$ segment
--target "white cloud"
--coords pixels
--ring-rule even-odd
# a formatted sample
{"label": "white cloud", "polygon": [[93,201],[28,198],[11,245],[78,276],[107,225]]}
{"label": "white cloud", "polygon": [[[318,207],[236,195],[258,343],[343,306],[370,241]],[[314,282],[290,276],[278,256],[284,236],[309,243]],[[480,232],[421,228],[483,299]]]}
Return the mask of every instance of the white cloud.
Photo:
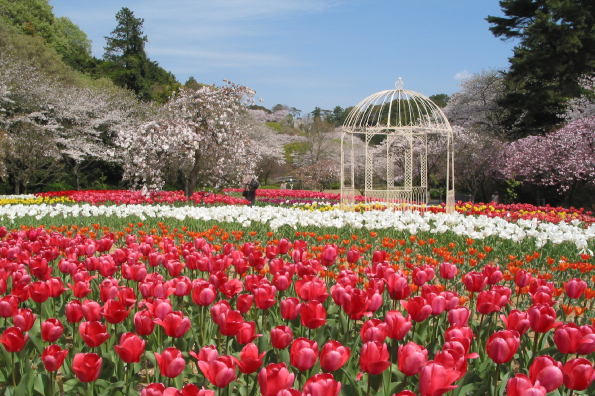
{"label": "white cloud", "polygon": [[470,77],[471,75],[465,68],[463,71],[456,73],[454,77],[452,78],[455,80],[463,80]]}

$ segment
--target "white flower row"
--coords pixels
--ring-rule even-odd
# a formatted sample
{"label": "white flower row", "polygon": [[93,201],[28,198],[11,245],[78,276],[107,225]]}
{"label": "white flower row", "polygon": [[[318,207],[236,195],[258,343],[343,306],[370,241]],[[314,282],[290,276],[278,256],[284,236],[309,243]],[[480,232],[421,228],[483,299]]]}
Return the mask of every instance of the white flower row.
{"label": "white flower row", "polygon": [[580,251],[586,250],[590,241],[595,240],[595,224],[586,227],[577,220],[570,223],[555,224],[536,220],[519,220],[515,223],[499,218],[490,218],[486,216],[469,216],[457,213],[452,214],[385,211],[350,212],[341,210],[323,211],[306,211],[297,209],[268,206],[262,207],[229,206],[201,207],[192,206],[180,207],[165,205],[127,205],[95,206],[87,204],[75,205],[56,204],[22,205],[0,205],[0,223],[30,217],[40,220],[45,217],[75,218],[80,217],[111,217],[126,218],[130,216],[136,216],[142,220],[148,218],[184,220],[188,219],[237,223],[244,227],[250,227],[253,222],[264,224],[274,231],[285,225],[295,228],[299,226],[305,227],[336,228],[351,227],[357,229],[365,228],[369,230],[390,229],[407,232],[414,235],[419,232],[442,233],[451,231],[457,235],[479,240],[494,236],[518,243],[531,237],[535,242],[536,249],[542,247],[549,241],[555,244],[567,242],[575,244]]}

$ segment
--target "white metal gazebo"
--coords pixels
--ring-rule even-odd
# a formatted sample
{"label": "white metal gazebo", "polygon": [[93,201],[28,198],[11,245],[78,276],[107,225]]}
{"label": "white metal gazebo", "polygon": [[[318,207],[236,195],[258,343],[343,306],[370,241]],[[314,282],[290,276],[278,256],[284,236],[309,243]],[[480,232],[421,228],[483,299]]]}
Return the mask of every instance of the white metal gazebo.
{"label": "white metal gazebo", "polygon": [[[366,201],[382,201],[396,204],[400,208],[408,210],[428,204],[428,137],[437,135],[443,137],[446,151],[445,175],[446,179],[446,212],[454,211],[454,169],[453,136],[451,127],[445,115],[433,101],[419,93],[403,89],[403,83],[400,77],[395,89],[376,93],[361,101],[349,114],[342,128],[341,141],[341,202],[352,202],[357,193],[356,184],[356,174],[361,171],[356,164],[356,147],[359,136],[365,143],[364,170],[365,174],[363,195]],[[386,158],[386,183],[382,185],[375,184],[374,157],[379,157],[378,148],[372,140],[377,135],[382,135]],[[396,158],[395,149],[398,144],[404,158]],[[395,181],[395,173],[402,175],[402,180]]]}

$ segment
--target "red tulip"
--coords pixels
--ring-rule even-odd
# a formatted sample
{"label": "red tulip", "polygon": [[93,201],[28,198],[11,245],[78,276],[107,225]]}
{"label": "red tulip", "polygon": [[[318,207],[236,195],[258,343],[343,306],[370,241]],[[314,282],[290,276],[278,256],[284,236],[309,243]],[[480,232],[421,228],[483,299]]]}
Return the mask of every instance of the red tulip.
{"label": "red tulip", "polygon": [[299,314],[301,309],[301,305],[298,299],[294,297],[289,297],[281,300],[281,315],[283,319],[288,320],[293,320],[297,318]]}
{"label": "red tulip", "polygon": [[252,294],[242,294],[237,297],[236,304],[237,309],[240,313],[244,314],[248,312],[252,306],[254,298]]}
{"label": "red tulip", "polygon": [[138,363],[145,349],[145,341],[135,334],[130,332],[122,334],[119,345],[115,345],[114,348],[116,352],[124,363]]}
{"label": "red tulip", "polygon": [[29,334],[24,334],[19,328],[15,327],[10,327],[5,329],[0,338],[0,341],[4,346],[7,352],[11,353],[16,352],[20,352],[24,347],[26,343],[29,338]]}
{"label": "red tulip", "polygon": [[211,284],[207,282],[200,278],[199,281],[194,283],[192,294],[192,299],[194,303],[200,306],[208,306],[213,303],[216,297],[217,293],[217,289]]}
{"label": "red tulip", "polygon": [[110,335],[106,333],[107,326],[99,322],[82,322],[79,327],[79,332],[84,341],[90,348],[94,348],[102,344],[109,339]]}
{"label": "red tulip", "polygon": [[337,341],[331,340],[324,345],[320,354],[320,361],[322,369],[329,372],[335,371],[342,367],[350,358],[350,348],[342,345]]}
{"label": "red tulip", "polygon": [[321,279],[316,276],[306,275],[301,279],[295,282],[295,287],[297,295],[304,301],[311,301],[315,300],[321,303],[325,302],[329,295],[327,291],[327,286],[325,282]]}
{"label": "red tulip", "polygon": [[563,382],[563,367],[561,363],[554,360],[552,357],[546,355],[544,356],[540,356],[535,359],[529,370],[529,378],[534,385],[539,380],[539,384],[545,388],[547,392],[551,392],[561,386]]}
{"label": "red tulip", "polygon": [[258,380],[260,387],[260,392],[262,396],[276,396],[279,392],[292,386],[294,382],[295,374],[289,372],[286,367],[285,363],[270,363],[267,367],[263,367],[258,374]]}
{"label": "red tulip", "polygon": [[432,308],[423,297],[413,297],[406,301],[401,301],[401,305],[406,309],[408,313],[411,317],[413,321],[418,322],[422,322],[429,317],[432,312]]}
{"label": "red tulip", "polygon": [[54,342],[58,340],[62,336],[64,328],[62,324],[59,320],[54,318],[50,318],[45,321],[41,324],[41,332],[43,340],[47,342]]}
{"label": "red tulip", "polygon": [[530,273],[524,270],[521,270],[516,273],[515,278],[515,284],[520,288],[522,288],[528,286],[532,283],[533,283],[535,279],[533,277]]}
{"label": "red tulip", "polygon": [[14,326],[20,328],[24,332],[29,331],[33,325],[37,317],[37,315],[33,313],[31,309],[26,308],[18,309],[17,313],[13,316],[13,320]]}
{"label": "red tulip", "polygon": [[151,312],[148,310],[144,310],[142,311],[138,311],[134,316],[134,321],[135,329],[136,333],[140,336],[147,336],[153,333],[155,324]]}
{"label": "red tulip", "polygon": [[111,299],[116,299],[118,292],[118,281],[112,278],[108,278],[103,280],[101,284],[99,284],[100,296],[101,301],[106,302]]}
{"label": "red tulip", "polygon": [[231,307],[228,301],[222,300],[216,303],[210,308],[210,312],[212,317],[213,322],[219,325],[221,325],[220,321],[224,321],[226,316],[227,312],[231,311]]}
{"label": "red tulip", "polygon": [[576,353],[583,355],[588,355],[595,352],[595,326],[591,325],[584,325],[579,327],[582,334],[582,339]]}
{"label": "red tulip", "polygon": [[303,388],[302,396],[338,396],[341,389],[341,383],[335,380],[332,374],[326,373],[321,374],[317,374],[307,380]]}
{"label": "red tulip", "polygon": [[204,387],[200,389],[195,385],[191,383],[190,383],[183,387],[183,388],[181,392],[181,396],[215,396],[215,391],[211,390],[204,389]]}
{"label": "red tulip", "polygon": [[318,300],[313,300],[307,303],[302,303],[300,311],[301,315],[301,321],[302,325],[311,329],[315,329],[322,326],[326,323],[326,317],[327,313],[324,307]]}
{"label": "red tulip", "polygon": [[360,367],[363,371],[371,375],[376,375],[385,371],[392,364],[388,361],[389,357],[387,344],[382,344],[378,342],[368,342],[363,345],[360,352],[360,357],[359,361]]}
{"label": "red tulip", "polygon": [[220,330],[222,335],[231,336],[235,336],[239,330],[243,327],[244,323],[244,319],[239,311],[231,311],[231,310],[219,316],[219,324]]}
{"label": "red tulip", "polygon": [[296,367],[298,370],[303,371],[307,370],[313,367],[317,360],[319,355],[318,346],[316,342],[302,337],[295,340],[292,344],[290,352],[290,358],[292,366]]}
{"label": "red tulip", "polygon": [[[178,390],[174,388],[167,388],[161,383],[152,383],[143,389],[140,396],[180,396]],[[167,393],[171,389],[176,391]]]}
{"label": "red tulip", "polygon": [[230,356],[221,356],[209,363],[201,361],[197,362],[200,369],[205,376],[211,383],[220,388],[224,388],[236,378],[235,368],[235,364]]}
{"label": "red tulip", "polygon": [[174,378],[181,374],[184,369],[185,369],[186,365],[181,351],[173,347],[171,347],[164,350],[161,354],[157,353],[154,353],[161,374],[169,378]]}
{"label": "red tulip", "polygon": [[482,291],[486,286],[488,282],[488,278],[482,273],[479,273],[475,271],[471,271],[471,272],[463,276],[463,281],[467,289],[471,293],[476,293]]}
{"label": "red tulip", "polygon": [[388,312],[385,317],[385,321],[388,326],[388,337],[394,340],[403,340],[410,330],[412,326],[411,320],[411,316],[409,315],[405,319],[400,311],[393,310]]}
{"label": "red tulip", "polygon": [[478,353],[467,354],[470,347],[470,340],[466,338],[461,338],[449,341],[444,344],[442,350],[437,352],[435,356],[435,361],[442,364],[448,370],[453,370],[459,373],[457,380],[461,378],[466,374],[468,367],[468,359],[473,359],[479,357]]}
{"label": "red tulip", "polygon": [[102,308],[99,303],[92,300],[85,299],[81,307],[82,312],[87,322],[100,321],[101,319],[101,310]]}
{"label": "red tulip", "polygon": [[236,339],[240,345],[244,345],[253,342],[257,337],[261,337],[263,334],[255,334],[256,329],[255,322],[244,322],[236,334]]}
{"label": "red tulip", "polygon": [[293,337],[293,333],[290,327],[284,325],[280,325],[271,330],[271,334],[270,335],[271,339],[271,343],[274,348],[282,350],[288,347],[292,343]]}
{"label": "red tulip", "polygon": [[63,283],[61,279],[56,277],[51,277],[46,281],[47,287],[48,285],[49,293],[50,297],[55,298],[57,298],[61,296],[67,289],[65,288]]}
{"label": "red tulip", "polygon": [[31,299],[38,303],[42,303],[46,301],[50,297],[49,293],[49,289],[46,283],[42,281],[37,281],[39,282],[34,282],[29,284],[29,291]]}
{"label": "red tulip", "polygon": [[493,312],[497,312],[508,303],[508,297],[496,291],[492,290],[485,290],[480,292],[477,298],[476,307],[477,312],[483,315],[487,315]]}
{"label": "red tulip", "polygon": [[108,300],[101,309],[101,313],[108,323],[113,324],[118,324],[123,322],[128,316],[131,310],[132,309],[126,310],[125,306],[120,301],[116,300]]}
{"label": "red tulip", "polygon": [[125,306],[123,307],[129,308],[135,305],[137,301],[137,298],[133,289],[129,287],[123,287],[118,291],[117,296],[118,300]]}
{"label": "red tulip", "polygon": [[581,342],[583,338],[583,335],[580,329],[573,323],[569,323],[561,326],[557,328],[554,334],[554,342],[560,351],[565,354],[572,354],[576,353]]}
{"label": "red tulip", "polygon": [[154,318],[157,318],[163,321],[167,315],[173,311],[170,299],[166,299],[162,300],[162,299],[157,298],[151,303],[146,303],[147,308],[150,310]]}
{"label": "red tulip", "polygon": [[520,342],[520,337],[519,333],[513,330],[503,330],[492,334],[488,339],[486,346],[486,350],[490,358],[497,364],[505,363],[511,360],[518,349]]}
{"label": "red tulip", "polygon": [[394,300],[400,300],[407,299],[411,295],[412,291],[410,286],[406,277],[401,274],[397,273],[393,273],[388,276],[387,282],[387,286],[390,298]]}
{"label": "red tulip", "polygon": [[276,288],[268,283],[262,282],[253,290],[255,304],[258,309],[267,310],[276,303],[275,297],[276,293]]}
{"label": "red tulip", "polygon": [[240,293],[243,289],[243,284],[241,280],[234,278],[230,280],[229,280],[220,286],[218,290],[223,294],[227,297],[226,298],[230,299]]}
{"label": "red tulip", "polygon": [[292,282],[292,280],[291,273],[285,270],[281,269],[274,273],[274,274],[272,282],[278,291],[284,291],[288,289]]}
{"label": "red tulip", "polygon": [[587,283],[582,280],[583,279],[574,278],[570,280],[565,284],[565,291],[567,296],[572,299],[577,299],[581,297],[584,293],[587,287]]}
{"label": "red tulip", "polygon": [[415,267],[412,272],[412,282],[416,285],[421,287],[422,286],[433,279],[435,275],[435,272],[432,266],[424,265],[420,267]]}
{"label": "red tulip", "polygon": [[360,256],[360,252],[356,249],[353,248],[348,251],[347,252],[347,262],[351,264],[353,264],[357,262],[359,260]]}
{"label": "red tulip", "polygon": [[517,331],[521,335],[523,335],[529,330],[530,326],[529,318],[527,313],[515,309],[510,312],[508,318],[504,315],[500,315],[500,317],[506,326],[506,330],[513,330]]}
{"label": "red tulip", "polygon": [[555,328],[562,324],[562,322],[556,322],[556,312],[553,308],[546,304],[533,305],[533,306],[529,308],[528,313],[531,329],[537,333],[545,333],[551,329]]}
{"label": "red tulip", "polygon": [[422,367],[425,366],[428,360],[428,353],[425,348],[412,342],[410,342],[405,345],[400,345],[398,349],[398,362],[399,370],[404,374],[408,376],[413,376],[419,373]]}
{"label": "red tulip", "polygon": [[460,307],[449,310],[447,315],[448,321],[451,326],[467,326],[470,315],[470,310],[466,307]]}
{"label": "red tulip", "polygon": [[12,317],[16,314],[18,310],[19,302],[17,298],[12,295],[3,297],[0,301],[0,315],[4,318]]}
{"label": "red tulip", "polygon": [[199,361],[203,361],[209,363],[219,357],[218,351],[214,345],[208,345],[210,346],[205,346],[201,348],[198,355],[194,352],[192,351],[188,353]]}
{"label": "red tulip", "polygon": [[388,324],[385,323],[378,319],[372,319],[365,321],[360,331],[360,335],[362,339],[363,343],[371,341],[376,341],[382,343],[385,341],[389,331]]}
{"label": "red tulip", "polygon": [[102,359],[97,354],[93,353],[79,353],[75,355],[72,364],[72,370],[80,381],[84,383],[96,381],[99,376],[102,364]]}
{"label": "red tulip", "polygon": [[84,315],[83,313],[82,306],[79,300],[73,300],[66,304],[65,313],[68,323],[77,323],[81,321]]}
{"label": "red tulip", "polygon": [[515,377],[509,379],[506,388],[507,396],[546,396],[546,389],[537,383],[536,385],[533,385],[530,379],[524,374],[516,374]]}
{"label": "red tulip", "polygon": [[89,285],[89,281],[79,281],[74,283],[74,286],[68,283],[68,287],[73,291],[75,297],[81,299],[79,298],[84,298],[89,294],[93,291],[92,290]]}
{"label": "red tulip", "polygon": [[257,369],[261,367],[263,363],[262,359],[266,352],[259,355],[258,347],[254,343],[249,343],[241,350],[240,355],[240,360],[233,358],[237,365],[240,371],[244,374],[250,374],[254,373]]}
{"label": "red tulip", "polygon": [[291,244],[289,240],[287,238],[283,238],[279,240],[278,245],[278,254],[284,255],[282,254],[287,254],[290,248],[291,248]]}
{"label": "red tulip", "polygon": [[41,358],[46,370],[49,372],[53,372],[58,370],[62,365],[64,360],[68,354],[68,349],[62,350],[60,346],[56,345],[50,345],[44,349]]}
{"label": "red tulip", "polygon": [[440,396],[458,387],[455,385],[451,385],[453,381],[456,381],[459,377],[459,372],[448,370],[441,364],[437,362],[430,361],[421,369],[419,377],[419,391],[421,396]]}
{"label": "red tulip", "polygon": [[503,279],[503,275],[501,271],[500,270],[499,266],[485,265],[482,271],[482,272],[488,279],[488,284],[493,285],[498,283]]}
{"label": "red tulip", "polygon": [[563,368],[564,371],[563,382],[568,389],[581,391],[587,389],[595,379],[595,371],[590,361],[583,358],[576,358],[568,361]]}
{"label": "red tulip", "polygon": [[439,267],[440,274],[441,278],[446,279],[453,279],[456,275],[458,271],[456,265],[448,262],[442,262]]}
{"label": "red tulip", "polygon": [[184,318],[182,311],[175,311],[171,312],[165,316],[164,320],[156,319],[153,321],[157,324],[163,327],[166,335],[175,338],[179,338],[185,335],[190,328],[191,324],[189,318]]}

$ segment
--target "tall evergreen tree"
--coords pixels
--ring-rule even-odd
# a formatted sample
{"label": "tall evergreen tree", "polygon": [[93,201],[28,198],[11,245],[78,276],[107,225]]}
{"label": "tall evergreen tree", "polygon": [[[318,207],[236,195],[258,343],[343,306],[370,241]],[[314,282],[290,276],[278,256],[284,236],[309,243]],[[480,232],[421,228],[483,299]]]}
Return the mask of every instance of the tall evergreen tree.
{"label": "tall evergreen tree", "polygon": [[151,99],[151,91],[150,82],[148,78],[150,67],[150,62],[145,51],[145,44],[148,40],[143,34],[143,27],[144,19],[140,18],[135,18],[133,12],[125,6],[116,15],[116,19],[118,23],[117,27],[112,31],[110,37],[105,37],[107,43],[105,48],[104,58],[107,62],[104,65],[113,81],[120,86],[126,87],[132,90],[142,99],[147,100]]}
{"label": "tall evergreen tree", "polygon": [[565,103],[571,98],[579,96],[581,92],[578,81],[581,76],[592,74],[595,70],[595,2],[591,0],[503,0],[499,3],[506,17],[488,16],[487,21],[492,25],[490,29],[495,36],[507,40],[518,40],[518,44],[514,49],[514,55],[510,59],[510,69],[506,76],[508,91],[500,103],[510,111],[509,126],[516,125],[515,130],[521,130],[525,134],[543,134],[562,121],[557,115],[563,113]]}

